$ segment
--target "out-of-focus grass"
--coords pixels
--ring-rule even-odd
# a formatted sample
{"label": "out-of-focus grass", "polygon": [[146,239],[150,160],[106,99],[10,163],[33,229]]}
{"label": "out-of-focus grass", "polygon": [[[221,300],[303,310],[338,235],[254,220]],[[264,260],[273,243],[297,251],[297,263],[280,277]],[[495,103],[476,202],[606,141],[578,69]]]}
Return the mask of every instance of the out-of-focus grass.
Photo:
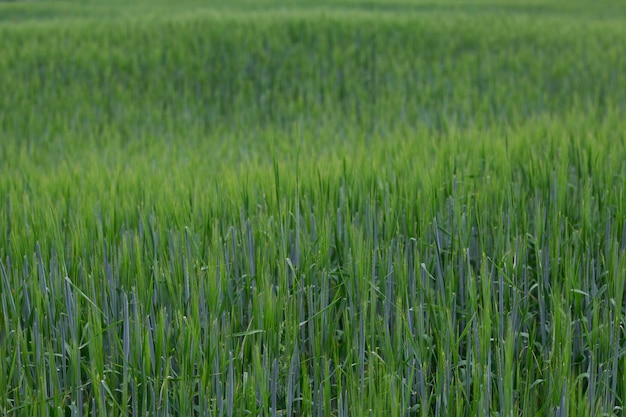
{"label": "out-of-focus grass", "polygon": [[169,18],[205,12],[212,13],[235,13],[239,14],[288,12],[305,13],[322,11],[336,13],[360,11],[370,13],[385,14],[463,13],[471,15],[529,15],[539,17],[555,17],[567,19],[576,18],[589,21],[597,19],[608,20],[624,18],[625,9],[623,3],[617,0],[602,0],[592,6],[586,1],[541,1],[490,1],[480,0],[466,1],[456,0],[434,1],[399,0],[380,1],[346,0],[324,0],[313,2],[306,0],[245,0],[225,1],[219,0],[199,1],[187,0],[179,2],[159,0],[148,3],[139,1],[126,2],[117,0],[107,2],[89,1],[0,1],[1,20],[6,23],[13,22],[56,20],[61,19],[67,24],[69,19],[85,19],[94,20],[128,18],[164,17]]}
{"label": "out-of-focus grass", "polygon": [[169,20],[114,21],[33,27],[27,24],[2,28],[0,67],[3,71],[0,128],[5,136],[33,139],[54,137],[59,132],[104,137],[100,131],[113,129],[125,136],[184,134],[204,136],[214,130],[255,131],[257,126],[282,129],[298,123],[306,129],[335,124],[332,129],[357,134],[423,125],[442,132],[449,126],[466,127],[517,124],[543,113],[561,116],[580,112],[601,119],[608,113],[624,111],[623,26],[610,23],[586,23],[521,16],[499,18],[452,13],[435,16],[391,14],[381,17],[374,13],[356,11],[345,14],[270,13],[266,14],[203,15]]}

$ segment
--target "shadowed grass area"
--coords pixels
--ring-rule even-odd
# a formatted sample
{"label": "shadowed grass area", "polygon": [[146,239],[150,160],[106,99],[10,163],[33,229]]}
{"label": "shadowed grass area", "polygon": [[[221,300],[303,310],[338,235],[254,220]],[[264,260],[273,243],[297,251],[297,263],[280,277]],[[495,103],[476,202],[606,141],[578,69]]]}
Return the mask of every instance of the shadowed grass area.
{"label": "shadowed grass area", "polygon": [[81,20],[117,20],[121,18],[129,18],[142,20],[148,18],[187,16],[195,14],[210,13],[246,15],[253,13],[274,13],[278,12],[301,13],[321,12],[328,13],[362,12],[379,15],[388,14],[399,15],[414,14],[465,14],[469,16],[483,15],[516,16],[529,16],[537,18],[551,17],[565,19],[580,19],[585,21],[602,20],[617,20],[625,18],[626,9],[621,1],[613,0],[598,1],[593,7],[587,1],[540,1],[489,1],[481,0],[465,1],[457,0],[435,1],[395,0],[384,1],[340,0],[324,0],[313,2],[306,0],[247,0],[225,1],[218,0],[202,1],[187,0],[180,2],[161,0],[148,3],[140,1],[125,2],[116,0],[106,2],[90,1],[18,1],[0,1],[0,23],[40,22],[62,20],[67,24],[72,21]]}
{"label": "shadowed grass area", "polygon": [[334,2],[1,2],[0,7],[0,411],[3,415],[358,416],[462,416],[621,415],[625,400],[624,279],[626,268],[626,193],[624,8],[621,3],[545,2]]}

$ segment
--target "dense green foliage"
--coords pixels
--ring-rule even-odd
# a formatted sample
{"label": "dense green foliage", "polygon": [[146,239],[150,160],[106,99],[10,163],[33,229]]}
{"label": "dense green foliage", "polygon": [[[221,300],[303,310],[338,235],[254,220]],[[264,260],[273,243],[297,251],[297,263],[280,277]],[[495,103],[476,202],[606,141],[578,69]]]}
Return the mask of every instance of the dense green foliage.
{"label": "dense green foliage", "polygon": [[626,400],[626,322],[623,311],[626,270],[626,9],[618,2],[543,2],[293,1],[199,3],[0,2],[0,390],[0,414],[8,416],[216,415],[221,416],[455,416],[622,415]]}

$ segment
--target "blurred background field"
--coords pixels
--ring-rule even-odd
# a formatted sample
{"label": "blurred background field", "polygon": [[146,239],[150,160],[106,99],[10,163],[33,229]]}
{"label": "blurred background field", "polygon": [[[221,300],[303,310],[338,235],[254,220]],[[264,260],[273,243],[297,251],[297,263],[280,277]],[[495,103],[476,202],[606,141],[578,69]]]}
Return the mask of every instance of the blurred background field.
{"label": "blurred background field", "polygon": [[626,122],[626,5],[617,1],[349,1],[237,1],[198,2],[48,2],[26,1],[0,2],[0,411],[4,415],[162,415],[451,416],[622,415],[626,394],[626,348],[623,312],[626,257]]}

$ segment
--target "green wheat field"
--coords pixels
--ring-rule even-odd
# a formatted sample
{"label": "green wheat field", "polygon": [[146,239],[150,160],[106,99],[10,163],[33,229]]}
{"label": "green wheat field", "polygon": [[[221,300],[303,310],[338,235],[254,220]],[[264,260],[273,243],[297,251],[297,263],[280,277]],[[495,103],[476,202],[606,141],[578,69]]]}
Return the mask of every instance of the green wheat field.
{"label": "green wheat field", "polygon": [[226,416],[398,417],[413,416],[625,416],[626,402],[626,3],[622,1],[508,0],[369,0],[55,1],[0,1],[0,416]]}

